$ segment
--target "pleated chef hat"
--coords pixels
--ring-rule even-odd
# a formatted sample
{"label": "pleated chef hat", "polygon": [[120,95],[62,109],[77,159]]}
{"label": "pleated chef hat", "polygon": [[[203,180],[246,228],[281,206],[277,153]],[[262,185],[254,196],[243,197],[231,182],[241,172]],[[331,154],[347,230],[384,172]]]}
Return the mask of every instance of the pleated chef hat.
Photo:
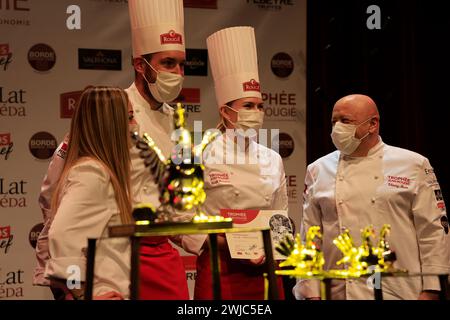
{"label": "pleated chef hat", "polygon": [[237,99],[247,97],[256,97],[261,98],[255,36],[253,27],[240,26],[223,29],[216,32],[207,38],[207,48],[215,86],[216,98],[219,106]]}
{"label": "pleated chef hat", "polygon": [[170,50],[185,51],[183,0],[129,0],[128,3],[132,35],[133,57],[137,57],[146,54]]}

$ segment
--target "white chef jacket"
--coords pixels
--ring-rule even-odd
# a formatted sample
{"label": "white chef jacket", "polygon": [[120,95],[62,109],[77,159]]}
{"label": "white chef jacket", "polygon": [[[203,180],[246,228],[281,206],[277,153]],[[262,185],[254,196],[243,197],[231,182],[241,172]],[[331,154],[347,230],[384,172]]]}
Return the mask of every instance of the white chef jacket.
{"label": "white chef jacket", "polygon": [[39,203],[43,216],[43,228],[38,237],[36,245],[36,254],[37,264],[34,271],[33,278],[33,285],[40,285],[49,286],[50,284],[49,280],[44,277],[45,267],[49,258],[48,239],[48,233],[53,219],[53,215],[51,209],[51,200],[64,166],[65,158],[68,145],[68,136],[67,134],[63,141],[55,151],[42,184],[39,199]]}
{"label": "white chef jacket", "polygon": [[[169,157],[174,144],[170,138],[173,130],[173,108],[164,103],[158,110],[152,110],[147,101],[142,97],[134,82],[130,87],[125,90],[132,105],[135,119],[139,126],[139,134],[148,133],[156,143],[166,157]],[[47,234],[53,218],[50,208],[51,201],[54,190],[59,180],[65,161],[63,152],[68,141],[67,142],[67,135],[65,141],[59,145],[52,158],[42,185],[39,200],[39,204],[42,210],[44,218],[44,227],[40,234],[36,250],[37,258],[37,267],[35,268],[33,284],[41,285],[49,285],[49,282],[43,276],[45,263],[49,259],[47,239]],[[160,205],[158,188],[150,172],[149,168],[145,167],[144,161],[139,155],[139,150],[134,146],[130,150],[131,168],[132,206],[142,203],[150,203],[156,208]],[[192,218],[193,212],[185,212],[181,213],[176,210],[175,217],[178,221],[186,221]],[[171,237],[171,240],[181,245],[181,237]]]}
{"label": "white chef jacket", "polygon": [[[142,96],[139,92],[134,82],[126,91],[133,107],[134,117],[139,126],[139,134],[142,136],[145,132],[155,141],[156,145],[162,152],[162,153],[168,160],[175,145],[172,137],[174,128],[173,121],[174,109],[164,102],[158,110],[152,110],[150,105]],[[131,165],[131,183],[133,191],[133,206],[142,203],[150,203],[156,208],[160,206],[158,185],[154,181],[154,177],[152,176],[149,168],[145,166],[144,161],[139,155],[140,150],[134,146],[130,149]],[[194,212],[182,212],[177,210],[173,210],[173,219],[176,221],[187,221],[193,218]],[[180,244],[180,237],[170,237],[175,243]]]}
{"label": "white chef jacket", "polygon": [[[288,200],[284,167],[280,155],[274,151],[259,144],[251,140],[247,150],[235,143],[233,139],[224,134],[217,138],[205,151],[204,156],[205,169],[204,173],[206,200],[203,206],[204,212],[209,215],[220,215],[220,209],[243,209],[266,210],[288,210]],[[203,235],[198,235],[195,242],[193,237],[182,239],[185,250],[198,255],[202,252],[201,248],[207,236]],[[234,155],[234,158],[229,158],[229,164],[226,160],[228,155]]]}
{"label": "white chef jacket", "polygon": [[[134,117],[139,126],[139,134],[141,135],[145,133],[149,134],[156,144],[161,150],[164,156],[168,158],[174,145],[170,138],[173,130],[173,115],[174,111],[172,107],[164,103],[158,110],[152,110],[150,105],[142,96],[139,92],[134,82],[126,91],[133,107]],[[134,145],[130,152],[131,160],[132,164],[131,177],[133,192],[133,205],[141,203],[151,203],[155,208],[159,206],[159,193],[157,185],[148,167],[145,167],[144,161],[139,155],[139,150]]]}
{"label": "white chef jacket", "polygon": [[[314,225],[320,226],[323,233],[322,246],[325,258],[325,269],[337,269],[335,263],[343,256],[338,248],[332,243],[333,239],[348,228],[356,246],[361,244],[360,232],[365,227],[372,224],[378,234],[385,223],[391,224],[391,232],[387,239],[397,256],[396,267],[406,269],[410,272],[437,273],[449,273],[449,237],[442,224],[446,215],[445,206],[441,197],[437,197],[440,188],[428,159],[414,152],[384,144],[380,138],[379,143],[371,149],[366,157],[354,157],[344,156],[338,151],[328,154],[308,166],[305,181],[302,229],[303,238],[307,229]],[[441,290],[436,277],[386,278],[382,279],[383,299],[417,299],[422,290]],[[365,277],[357,280],[333,281],[332,298],[339,299],[373,299],[373,290],[368,288]],[[320,296],[318,283],[314,281],[299,281],[293,291],[297,298]]]}
{"label": "white chef jacket", "polygon": [[[108,227],[122,224],[118,207],[115,198],[115,193],[109,175],[104,167],[97,161],[86,158],[71,168],[69,172],[60,196],[60,204],[52,222],[49,232],[49,242],[50,258],[46,266],[45,277],[50,276],[61,279],[71,278],[75,274],[71,266],[77,266],[80,271],[81,281],[85,281],[87,244],[88,238],[95,238],[108,237]],[[93,295],[99,295],[111,291],[116,291],[122,294],[125,298],[129,298],[130,250],[130,243],[128,238],[109,238],[98,240],[97,244],[94,277],[94,284]]]}

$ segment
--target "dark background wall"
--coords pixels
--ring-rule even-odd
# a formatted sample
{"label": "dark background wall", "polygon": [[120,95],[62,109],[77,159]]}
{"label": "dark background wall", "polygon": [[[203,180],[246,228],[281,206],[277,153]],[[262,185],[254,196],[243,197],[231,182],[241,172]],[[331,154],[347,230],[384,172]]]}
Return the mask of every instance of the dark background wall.
{"label": "dark background wall", "polygon": [[[447,43],[450,39],[450,21],[445,1],[432,0],[427,1],[413,0],[404,1],[394,0],[309,0],[308,5],[308,20],[307,129],[307,162],[309,163],[334,150],[329,134],[331,130],[330,121],[332,108],[336,100],[345,95],[352,93],[360,93],[370,95],[378,105],[381,116],[381,135],[385,143],[415,151],[429,158],[439,180],[447,205],[450,205],[450,157],[448,148],[450,127],[449,107],[450,83],[448,76],[450,72],[449,53]],[[371,15],[366,13],[367,7],[374,4],[381,8],[381,30],[369,30],[366,25],[367,18]]]}

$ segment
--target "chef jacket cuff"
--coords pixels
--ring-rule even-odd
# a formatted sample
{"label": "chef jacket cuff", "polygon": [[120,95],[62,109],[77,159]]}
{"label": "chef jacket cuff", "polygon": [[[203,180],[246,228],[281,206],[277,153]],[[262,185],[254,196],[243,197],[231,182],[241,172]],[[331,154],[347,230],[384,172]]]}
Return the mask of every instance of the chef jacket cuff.
{"label": "chef jacket cuff", "polygon": [[81,258],[77,257],[66,257],[62,258],[51,258],[47,263],[45,271],[45,277],[47,278],[54,277],[52,278],[66,279],[70,276],[75,276],[74,271],[70,267],[77,267],[80,271],[79,275],[80,279],[75,279],[82,282],[85,281],[85,275],[86,259]]}
{"label": "chef jacket cuff", "polygon": [[320,297],[320,281],[318,280],[298,280],[297,283],[292,290],[292,291],[294,295],[297,300],[301,300],[316,297]]}

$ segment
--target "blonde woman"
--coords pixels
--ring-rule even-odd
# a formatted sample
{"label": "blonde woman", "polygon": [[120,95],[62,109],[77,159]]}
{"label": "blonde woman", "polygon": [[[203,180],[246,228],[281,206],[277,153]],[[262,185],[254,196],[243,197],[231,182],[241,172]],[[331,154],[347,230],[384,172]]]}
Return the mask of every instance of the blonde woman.
{"label": "blonde woman", "polygon": [[[49,231],[49,241],[50,259],[47,264],[45,275],[51,280],[51,285],[63,288],[66,294],[66,299],[82,299],[83,289],[67,289],[66,280],[79,272],[81,282],[84,282],[85,274],[87,239],[105,237],[109,226],[132,222],[130,193],[129,116],[129,105],[126,93],[121,88],[107,87],[90,87],[83,92],[72,119],[69,137],[70,141],[62,173],[55,191],[51,207],[54,211],[54,218]],[[97,246],[94,281],[94,298],[103,299],[123,299],[128,297],[129,292],[130,246],[127,238],[100,239]]]}

